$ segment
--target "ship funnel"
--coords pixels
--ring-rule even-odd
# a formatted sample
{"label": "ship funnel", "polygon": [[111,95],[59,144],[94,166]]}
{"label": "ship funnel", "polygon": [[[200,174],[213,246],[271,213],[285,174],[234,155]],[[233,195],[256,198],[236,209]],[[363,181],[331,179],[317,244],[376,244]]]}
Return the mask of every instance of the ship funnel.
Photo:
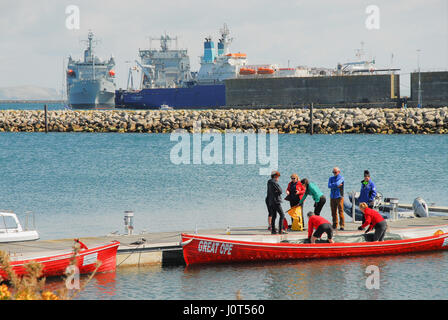
{"label": "ship funnel", "polygon": [[215,59],[215,54],[214,43],[211,39],[211,37],[207,37],[209,38],[205,38],[204,47],[204,54],[203,61],[206,63],[213,63]]}
{"label": "ship funnel", "polygon": [[218,43],[218,56],[220,56],[224,54],[224,44],[221,38]]}

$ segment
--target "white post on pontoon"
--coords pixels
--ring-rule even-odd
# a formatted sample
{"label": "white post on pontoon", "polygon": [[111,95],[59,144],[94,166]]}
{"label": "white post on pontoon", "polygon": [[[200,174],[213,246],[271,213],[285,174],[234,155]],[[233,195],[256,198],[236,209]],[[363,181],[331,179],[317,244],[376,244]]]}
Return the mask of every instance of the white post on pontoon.
{"label": "white post on pontoon", "polygon": [[134,215],[133,211],[125,211],[124,220],[125,234],[130,235],[132,235],[134,227],[133,225],[133,221]]}
{"label": "white post on pontoon", "polygon": [[391,219],[396,220],[398,219],[398,213],[397,209],[398,205],[398,199],[396,198],[391,198],[390,201],[392,211],[391,214]]}

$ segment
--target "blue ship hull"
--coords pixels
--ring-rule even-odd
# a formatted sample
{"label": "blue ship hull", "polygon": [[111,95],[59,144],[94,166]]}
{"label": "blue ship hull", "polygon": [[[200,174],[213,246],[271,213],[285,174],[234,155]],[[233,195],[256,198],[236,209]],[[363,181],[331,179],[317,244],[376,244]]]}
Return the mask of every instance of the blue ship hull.
{"label": "blue ship hull", "polygon": [[217,85],[196,85],[191,87],[181,88],[167,88],[145,89],[137,91],[117,90],[115,94],[115,101],[116,107],[136,109],[158,109],[163,105],[167,105],[176,109],[183,108],[214,108],[226,105],[225,92],[225,84]]}

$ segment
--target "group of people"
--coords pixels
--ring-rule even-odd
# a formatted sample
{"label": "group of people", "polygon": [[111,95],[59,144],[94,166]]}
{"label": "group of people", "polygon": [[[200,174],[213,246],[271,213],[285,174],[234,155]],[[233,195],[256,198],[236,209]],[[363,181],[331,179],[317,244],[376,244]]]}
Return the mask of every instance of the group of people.
{"label": "group of people", "polygon": [[[326,198],[323,193],[315,183],[311,182],[306,178],[300,180],[297,174],[291,174],[291,180],[287,187],[285,200],[289,200],[291,208],[295,206],[303,206],[308,195],[311,195],[314,201],[314,211],[308,213],[308,237],[313,244],[325,232],[330,243],[333,243],[333,230],[337,229],[339,224],[339,230],[344,230],[345,226],[344,209],[344,179],[339,168],[335,167],[332,171],[333,176],[329,177],[328,186],[330,190],[330,205],[332,216],[332,224],[327,220],[320,216],[322,209],[326,202]],[[366,233],[375,228],[374,241],[383,241],[387,225],[385,220],[377,211],[373,210],[374,201],[376,194],[376,187],[370,177],[370,171],[364,170],[364,178],[361,182],[361,189],[358,201],[360,210],[364,213],[364,223],[357,229],[362,230],[369,225]],[[265,200],[268,210],[268,224],[272,234],[287,234],[288,225],[281,205],[283,191],[279,184],[280,173],[277,171],[272,171],[271,178],[267,183],[267,195]],[[278,229],[276,229],[276,224],[277,215],[279,216]],[[302,209],[302,222],[303,220],[303,211]]]}

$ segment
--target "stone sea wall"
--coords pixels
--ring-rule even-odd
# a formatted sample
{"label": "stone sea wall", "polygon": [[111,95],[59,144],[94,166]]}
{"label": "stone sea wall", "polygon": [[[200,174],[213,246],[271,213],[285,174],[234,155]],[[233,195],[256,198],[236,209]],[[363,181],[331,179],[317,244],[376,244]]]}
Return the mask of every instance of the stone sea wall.
{"label": "stone sea wall", "polygon": [[[240,109],[218,110],[152,110],[132,111],[116,109],[118,110],[92,110],[78,111],[66,110],[48,111],[47,120],[49,132],[124,132],[161,133],[171,132],[177,129],[185,129],[192,133],[194,124],[199,120],[202,130],[215,129],[220,131],[236,129],[246,130],[277,129],[279,133],[307,133],[310,129],[310,109],[258,109],[244,110]],[[448,107],[441,108],[375,109],[361,109],[357,108],[347,109],[339,108],[313,109],[313,129],[314,133],[330,134],[335,133],[373,133],[390,134],[397,133],[408,134],[421,133],[448,134]],[[43,110],[0,110],[0,132],[45,132],[45,115]]]}

